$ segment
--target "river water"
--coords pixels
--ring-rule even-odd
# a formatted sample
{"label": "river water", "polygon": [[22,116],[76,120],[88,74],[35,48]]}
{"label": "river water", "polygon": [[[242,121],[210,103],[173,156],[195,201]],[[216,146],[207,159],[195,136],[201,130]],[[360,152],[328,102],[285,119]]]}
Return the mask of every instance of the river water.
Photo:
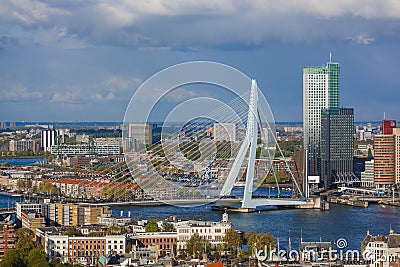
{"label": "river water", "polygon": [[3,163],[8,163],[12,166],[25,166],[32,165],[40,163],[43,163],[47,161],[47,158],[40,158],[42,157],[37,158],[33,157],[34,158],[0,158],[0,164]]}
{"label": "river water", "polygon": [[[301,232],[304,241],[317,241],[321,240],[334,242],[341,238],[347,239],[348,249],[360,249],[361,242],[369,229],[372,235],[388,235],[391,226],[396,232],[400,232],[400,207],[384,206],[377,204],[372,204],[367,208],[363,208],[331,204],[329,211],[323,211],[311,209],[278,209],[253,213],[229,213],[229,218],[234,228],[243,232],[253,231],[258,232],[269,232],[276,238],[279,232],[281,247],[287,247],[290,235],[292,242],[292,248],[297,248]],[[210,206],[201,206],[186,207],[164,206],[126,206],[112,207],[113,215],[120,216],[122,211],[125,218],[129,214],[133,220],[154,218],[159,219],[164,219],[170,216],[175,216],[179,219],[185,220],[189,219],[217,221],[221,220],[222,212],[212,211]],[[0,196],[0,208],[13,207],[15,202],[21,199],[12,197]],[[269,194],[274,195],[277,191],[262,189],[260,191],[265,197]],[[34,162],[41,159],[26,159]],[[29,165],[25,161],[23,165]],[[21,163],[21,158],[17,160]]]}
{"label": "river water", "polygon": [[[322,211],[314,209],[281,209],[265,211],[253,213],[229,213],[229,219],[235,229],[245,232],[251,231],[260,232],[269,232],[276,238],[279,232],[282,247],[287,247],[290,235],[292,242],[292,247],[298,246],[301,232],[304,241],[335,241],[341,238],[346,238],[348,245],[348,249],[360,249],[361,242],[365,236],[368,229],[374,235],[387,235],[391,226],[395,231],[400,232],[400,208],[391,206],[371,205],[367,208],[363,208],[331,204],[330,211]],[[123,216],[128,216],[128,211],[133,219],[144,219],[153,218],[162,219],[171,216],[175,216],[179,219],[189,219],[217,221],[221,219],[222,212],[213,211],[207,206],[182,207],[166,206],[145,207],[134,206],[112,207],[114,215],[120,215],[123,210]]]}
{"label": "river water", "polygon": [[[345,238],[348,243],[348,249],[359,249],[362,240],[369,229],[372,235],[387,235],[391,226],[394,231],[400,232],[400,207],[384,206],[377,204],[372,204],[367,208],[363,208],[331,204],[329,211],[322,211],[315,209],[280,209],[251,213],[229,213],[229,218],[234,228],[243,232],[253,231],[258,232],[269,232],[276,238],[279,232],[281,247],[287,247],[290,235],[292,242],[292,248],[297,248],[301,231],[304,241],[335,241],[340,238]],[[179,219],[184,220],[188,219],[217,221],[221,220],[222,212],[214,211],[208,206],[178,207],[164,205],[166,206],[126,206],[112,207],[113,214],[117,216],[121,216],[121,210],[124,217],[130,216],[133,220],[154,218],[159,219],[164,219],[170,216],[175,216]],[[0,196],[0,208],[14,207],[15,201],[20,201],[19,198]]]}

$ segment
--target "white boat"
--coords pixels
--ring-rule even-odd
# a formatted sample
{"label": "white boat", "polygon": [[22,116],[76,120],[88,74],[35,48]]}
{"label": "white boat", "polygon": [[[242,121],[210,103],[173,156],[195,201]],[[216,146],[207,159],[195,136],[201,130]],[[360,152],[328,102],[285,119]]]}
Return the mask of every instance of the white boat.
{"label": "white boat", "polygon": [[238,181],[234,183],[234,186],[237,187],[245,187],[245,181]]}

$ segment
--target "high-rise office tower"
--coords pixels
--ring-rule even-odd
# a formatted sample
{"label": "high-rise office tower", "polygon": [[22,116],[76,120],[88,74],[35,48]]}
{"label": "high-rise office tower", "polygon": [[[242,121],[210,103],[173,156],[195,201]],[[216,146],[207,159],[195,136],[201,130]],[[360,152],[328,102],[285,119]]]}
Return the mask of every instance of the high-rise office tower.
{"label": "high-rise office tower", "polygon": [[308,175],[320,175],[320,166],[321,164],[319,155],[320,153],[321,129],[321,114],[323,109],[339,109],[339,74],[340,70],[339,63],[328,62],[326,66],[318,67],[305,67],[303,70],[303,116],[304,138],[304,148],[308,150]]}
{"label": "high-rise office tower", "polygon": [[321,138],[320,147],[321,169],[321,181],[326,188],[329,188],[333,187],[334,183],[350,183],[354,181],[353,168],[354,142],[354,111],[350,108],[342,108],[338,109],[328,109],[322,110],[321,119]]}
{"label": "high-rise office tower", "polygon": [[128,127],[128,137],[131,142],[132,142],[131,147],[133,151],[141,150],[145,148],[145,145],[150,145],[154,142],[152,141],[153,137],[153,131],[154,125],[152,124],[129,124]]}

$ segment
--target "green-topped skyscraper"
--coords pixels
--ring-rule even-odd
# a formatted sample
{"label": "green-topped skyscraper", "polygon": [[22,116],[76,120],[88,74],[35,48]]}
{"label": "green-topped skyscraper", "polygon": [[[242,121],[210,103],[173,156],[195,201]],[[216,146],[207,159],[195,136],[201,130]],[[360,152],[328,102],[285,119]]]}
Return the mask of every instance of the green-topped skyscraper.
{"label": "green-topped skyscraper", "polygon": [[[327,114],[330,112],[339,113],[340,105],[340,67],[338,62],[332,62],[332,56],[329,61],[325,66],[317,67],[304,67],[303,72],[303,114],[304,142],[304,147],[308,152],[308,176],[318,176],[322,178],[321,183],[324,187],[330,187],[333,180],[332,176],[328,179],[326,175],[322,175],[321,168],[321,151],[326,149],[330,144],[325,140],[321,141],[322,131],[321,118],[323,113]],[[335,170],[336,173],[341,170]]]}
{"label": "green-topped skyscraper", "polygon": [[305,67],[303,71],[303,114],[304,142],[304,148],[308,150],[308,156],[309,160],[308,165],[308,174],[312,176],[316,176],[320,175],[320,162],[319,157],[321,134],[321,114],[323,109],[339,109],[340,105],[340,86],[339,79],[340,69],[339,64],[331,61],[324,66],[318,67]]}

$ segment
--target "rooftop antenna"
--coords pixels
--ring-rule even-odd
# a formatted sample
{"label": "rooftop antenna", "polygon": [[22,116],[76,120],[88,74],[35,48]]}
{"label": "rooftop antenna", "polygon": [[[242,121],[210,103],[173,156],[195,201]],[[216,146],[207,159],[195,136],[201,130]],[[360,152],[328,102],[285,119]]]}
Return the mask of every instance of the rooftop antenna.
{"label": "rooftop antenna", "polygon": [[387,113],[383,112],[384,121],[386,118],[386,114]]}
{"label": "rooftop antenna", "polygon": [[330,64],[332,61],[332,53],[330,51]]}

